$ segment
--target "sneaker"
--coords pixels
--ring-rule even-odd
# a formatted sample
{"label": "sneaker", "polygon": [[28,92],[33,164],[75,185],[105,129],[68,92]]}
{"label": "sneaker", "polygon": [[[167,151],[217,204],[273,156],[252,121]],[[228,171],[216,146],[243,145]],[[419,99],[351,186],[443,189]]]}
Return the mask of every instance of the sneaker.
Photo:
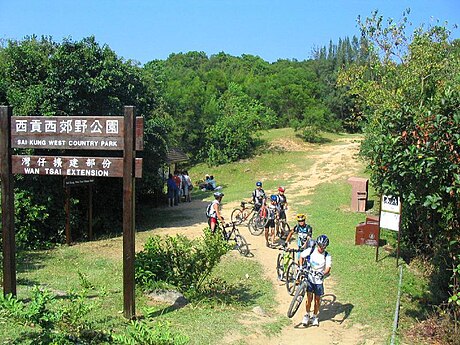
{"label": "sneaker", "polygon": [[302,320],[302,324],[305,326],[307,326],[310,320],[310,318],[309,314],[305,314],[305,315]]}
{"label": "sneaker", "polygon": [[311,322],[312,326],[319,326],[319,321],[318,317],[313,317]]}

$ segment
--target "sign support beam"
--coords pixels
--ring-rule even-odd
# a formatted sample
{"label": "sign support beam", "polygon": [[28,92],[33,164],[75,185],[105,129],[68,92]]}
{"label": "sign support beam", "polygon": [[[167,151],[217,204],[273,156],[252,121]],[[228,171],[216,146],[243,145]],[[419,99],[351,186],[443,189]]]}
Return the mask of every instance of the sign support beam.
{"label": "sign support beam", "polygon": [[0,106],[0,159],[2,198],[2,224],[3,246],[3,289],[4,295],[11,294],[16,296],[16,249],[14,223],[14,193],[13,178],[11,166],[11,156],[10,129],[12,113],[12,108],[8,106]]}
{"label": "sign support beam", "polygon": [[123,165],[123,284],[124,306],[124,317],[130,319],[135,318],[135,273],[134,269],[135,251],[135,160],[136,156],[134,147],[136,131],[135,120],[135,107],[131,106],[124,106],[123,110],[124,114],[124,142]]}

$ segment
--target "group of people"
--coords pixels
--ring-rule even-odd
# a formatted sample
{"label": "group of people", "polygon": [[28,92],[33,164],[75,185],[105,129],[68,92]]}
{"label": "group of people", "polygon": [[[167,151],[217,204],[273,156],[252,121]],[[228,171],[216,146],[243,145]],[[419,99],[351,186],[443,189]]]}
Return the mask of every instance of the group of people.
{"label": "group of people", "polygon": [[[318,317],[321,298],[324,294],[324,277],[330,273],[332,260],[330,254],[325,250],[329,244],[329,238],[325,235],[320,235],[314,241],[312,227],[306,223],[306,215],[298,213],[296,217],[297,224],[292,229],[282,243],[286,248],[290,242],[295,233],[297,236],[297,246],[300,251],[298,256],[299,266],[308,266],[308,279],[306,307],[306,313],[302,320],[302,324],[307,327],[310,324],[314,326],[319,326],[319,319]],[[288,208],[287,198],[283,187],[278,187],[278,194],[272,194],[268,199],[262,187],[262,181],[256,183],[256,188],[252,193],[252,199],[255,211],[259,211],[261,208],[266,207],[267,213],[267,221],[264,229],[265,233],[266,247],[272,247],[275,242],[275,231],[279,219],[286,219],[286,211]],[[224,223],[224,219],[220,211],[221,204],[224,194],[220,192],[214,192],[215,201],[208,205],[207,211],[208,223],[213,234],[216,229],[218,221]],[[313,313],[310,311],[314,300]]]}
{"label": "group of people", "polygon": [[199,184],[199,188],[203,191],[213,191],[222,189],[222,187],[221,186],[217,186],[217,184],[215,180],[213,175],[206,174],[203,182]]}
{"label": "group of people", "polygon": [[169,173],[167,181],[167,190],[168,204],[170,207],[179,205],[181,201],[187,202],[191,202],[191,193],[193,188],[193,184],[187,170],[181,171],[176,170],[173,174]]}

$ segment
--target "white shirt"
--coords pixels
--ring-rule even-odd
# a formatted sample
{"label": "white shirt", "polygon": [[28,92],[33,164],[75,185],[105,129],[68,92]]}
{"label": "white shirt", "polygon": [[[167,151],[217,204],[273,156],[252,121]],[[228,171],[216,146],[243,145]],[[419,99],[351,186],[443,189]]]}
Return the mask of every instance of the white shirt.
{"label": "white shirt", "polygon": [[305,259],[310,256],[309,262],[311,266],[311,270],[309,276],[310,281],[314,284],[323,284],[323,275],[327,267],[331,267],[332,260],[330,254],[325,252],[319,254],[317,245],[315,245],[312,253],[312,247],[308,247],[308,248],[301,252],[301,257]]}

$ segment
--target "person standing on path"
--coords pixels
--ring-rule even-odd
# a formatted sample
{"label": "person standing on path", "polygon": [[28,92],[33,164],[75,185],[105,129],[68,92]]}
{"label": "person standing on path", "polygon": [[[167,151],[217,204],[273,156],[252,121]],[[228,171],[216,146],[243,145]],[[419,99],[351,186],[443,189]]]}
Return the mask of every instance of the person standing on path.
{"label": "person standing on path", "polygon": [[173,178],[173,175],[171,174],[168,175],[167,184],[167,190],[168,204],[171,208],[173,205],[177,205],[175,197],[177,193],[177,187],[176,183]]}
{"label": "person standing on path", "polygon": [[[275,245],[275,220],[279,218],[279,212],[280,210],[277,202],[278,200],[277,196],[275,195],[271,195],[270,199],[270,203],[267,208],[267,222],[265,226],[265,234],[266,246],[269,247]],[[269,241],[269,236],[271,240],[271,244]]]}
{"label": "person standing on path", "polygon": [[[324,276],[329,274],[331,269],[331,262],[332,262],[330,254],[325,250],[329,243],[329,238],[325,235],[320,235],[317,239],[315,245],[303,251],[300,256],[301,265],[305,264],[309,265],[307,290],[306,313],[302,320],[302,325],[307,326],[310,322],[314,326],[319,326],[319,320],[318,316],[321,300],[321,296],[324,295],[324,283],[323,285]],[[310,315],[312,301],[314,297],[314,306],[313,315]]]}
{"label": "person standing on path", "polygon": [[217,221],[220,220],[221,224],[224,224],[224,219],[220,212],[220,204],[224,195],[223,193],[219,192],[215,192],[214,194],[215,200],[210,203],[207,207],[206,216],[207,214],[208,220],[208,224],[213,234],[215,233],[217,225]]}

